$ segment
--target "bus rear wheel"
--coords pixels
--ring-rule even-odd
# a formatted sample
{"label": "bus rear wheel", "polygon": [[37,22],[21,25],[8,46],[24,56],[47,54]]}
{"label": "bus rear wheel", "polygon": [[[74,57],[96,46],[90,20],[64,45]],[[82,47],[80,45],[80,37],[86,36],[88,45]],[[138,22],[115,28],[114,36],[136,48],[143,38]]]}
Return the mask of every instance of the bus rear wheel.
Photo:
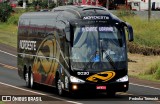
{"label": "bus rear wheel", "polygon": [[29,72],[26,72],[25,76],[26,86],[29,88],[33,88],[34,86],[33,73],[31,71],[27,71]]}

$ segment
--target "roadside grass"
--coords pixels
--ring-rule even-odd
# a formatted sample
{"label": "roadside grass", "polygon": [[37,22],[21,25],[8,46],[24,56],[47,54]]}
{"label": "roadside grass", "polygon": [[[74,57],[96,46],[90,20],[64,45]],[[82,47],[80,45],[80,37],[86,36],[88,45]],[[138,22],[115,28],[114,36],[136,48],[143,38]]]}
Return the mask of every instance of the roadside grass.
{"label": "roadside grass", "polygon": [[6,104],[4,102],[0,101],[0,104]]}
{"label": "roadside grass", "polygon": [[156,81],[160,82],[160,56],[153,56],[155,55],[148,56],[137,54],[132,54],[128,53],[129,61],[128,66],[129,70],[128,74],[129,72],[129,76],[136,77],[142,79],[150,80],[155,81]]}
{"label": "roadside grass", "polygon": [[153,75],[148,75],[140,74],[138,75],[128,75],[131,77],[135,77],[135,78],[147,80],[157,82],[158,82],[159,84],[160,80],[155,79]]}
{"label": "roadside grass", "polygon": [[[143,73],[141,73],[134,77],[136,77],[142,79],[150,80],[160,82],[160,63],[158,66],[156,65],[157,63],[155,65],[155,62],[153,66],[152,66],[147,70]],[[159,62],[158,61],[158,63],[159,63]],[[157,68],[158,67],[158,70]],[[153,68],[154,68],[154,69],[153,70]]]}
{"label": "roadside grass", "polygon": [[143,76],[148,76],[149,77],[150,76],[152,78],[160,81],[160,61],[152,63],[151,63],[148,68],[148,69],[143,72],[145,73],[139,74]]}
{"label": "roadside grass", "polygon": [[160,28],[159,30],[160,24],[160,19],[153,19],[155,20],[151,19],[149,23],[148,20],[140,18],[140,17],[134,15],[132,16],[126,16],[120,17],[125,21],[126,21],[132,25],[133,26],[134,34],[134,43],[141,46],[146,47],[160,48]]}
{"label": "roadside grass", "polygon": [[6,23],[0,23],[0,43],[6,44],[12,46],[16,48],[17,46],[17,33],[18,29],[17,31],[18,21],[19,17],[22,13],[27,12],[33,11],[33,10],[29,8],[30,9],[16,9],[15,11],[11,16]]}
{"label": "roadside grass", "polygon": [[0,23],[0,43],[6,44],[11,46],[16,47],[17,45],[17,26],[13,24]]}

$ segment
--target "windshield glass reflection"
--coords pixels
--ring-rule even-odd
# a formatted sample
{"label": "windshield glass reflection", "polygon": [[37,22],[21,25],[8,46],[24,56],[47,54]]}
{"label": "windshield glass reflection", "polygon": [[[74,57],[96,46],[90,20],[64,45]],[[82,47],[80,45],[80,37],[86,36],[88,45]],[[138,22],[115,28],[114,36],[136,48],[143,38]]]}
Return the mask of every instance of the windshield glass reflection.
{"label": "windshield glass reflection", "polygon": [[96,26],[88,27],[82,27],[78,26],[80,27],[76,27],[74,33],[74,37],[73,46],[71,50],[71,61],[73,64],[74,62],[73,67],[77,64],[74,63],[78,63],[79,65],[75,67],[78,67],[85,68],[87,64],[88,65],[87,68],[91,68],[90,64],[94,64],[96,63],[95,67],[108,68],[116,68],[118,63],[124,62],[126,60],[125,49],[124,38],[121,34],[116,27],[100,27]]}

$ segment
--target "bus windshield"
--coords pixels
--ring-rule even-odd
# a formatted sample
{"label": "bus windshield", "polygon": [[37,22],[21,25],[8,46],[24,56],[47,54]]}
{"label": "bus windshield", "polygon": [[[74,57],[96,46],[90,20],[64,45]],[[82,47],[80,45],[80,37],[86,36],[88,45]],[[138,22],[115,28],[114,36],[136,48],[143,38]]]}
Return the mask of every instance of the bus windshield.
{"label": "bus windshield", "polygon": [[74,35],[73,46],[71,49],[71,62],[73,69],[78,70],[88,70],[86,71],[93,70],[95,71],[100,70],[111,70],[122,69],[126,68],[126,50],[125,39],[125,35],[122,35],[122,32],[120,32],[121,30],[114,26],[78,26],[74,28]]}

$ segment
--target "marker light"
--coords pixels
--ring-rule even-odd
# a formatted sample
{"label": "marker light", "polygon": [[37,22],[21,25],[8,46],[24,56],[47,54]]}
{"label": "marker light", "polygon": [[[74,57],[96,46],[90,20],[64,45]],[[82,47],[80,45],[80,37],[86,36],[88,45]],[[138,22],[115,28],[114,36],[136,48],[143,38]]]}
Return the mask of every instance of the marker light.
{"label": "marker light", "polygon": [[127,86],[128,85],[124,85],[125,89]]}

